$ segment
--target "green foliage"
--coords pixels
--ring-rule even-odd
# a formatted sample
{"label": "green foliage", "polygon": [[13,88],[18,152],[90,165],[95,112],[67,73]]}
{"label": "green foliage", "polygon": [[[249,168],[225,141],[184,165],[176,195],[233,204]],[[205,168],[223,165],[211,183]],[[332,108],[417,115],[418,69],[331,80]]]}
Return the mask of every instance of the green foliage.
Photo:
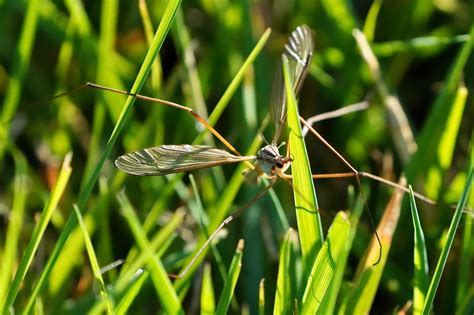
{"label": "green foliage", "polygon": [[[413,300],[413,313],[473,314],[474,286],[471,280],[474,254],[473,202],[472,95],[472,26],[467,13],[473,11],[466,2],[396,1],[281,1],[270,7],[265,1],[69,1],[0,1],[0,168],[0,308],[3,314],[14,313],[199,313],[349,313],[353,312],[390,313]],[[246,205],[270,183],[264,179],[257,188],[244,180],[245,163],[182,174],[159,177],[134,177],[117,170],[112,162],[120,154],[155,145],[191,143],[225,147],[186,111],[103,90],[77,87],[88,81],[183,104],[207,119],[233,146],[245,155],[255,155],[264,140],[273,138],[273,126],[267,126],[272,75],[290,31],[304,22],[315,31],[316,48],[310,72],[297,100],[288,88],[288,129],[281,137],[290,150],[292,183],[279,179],[269,192],[246,209]],[[390,187],[363,179],[363,193],[356,198],[346,196],[351,179],[311,180],[311,173],[350,172],[349,168],[310,134],[302,136],[299,114],[304,118],[366,100],[370,108],[314,126],[356,169],[393,179],[405,173],[412,190],[437,200],[432,206],[411,196],[409,204],[398,191],[389,202]],[[209,247],[204,249],[180,280],[169,276],[184,270],[213,231],[232,212],[243,207],[245,211],[222,230]],[[382,245],[381,261],[375,266],[380,249],[365,208],[373,215]],[[75,90],[56,99],[52,96]]]}

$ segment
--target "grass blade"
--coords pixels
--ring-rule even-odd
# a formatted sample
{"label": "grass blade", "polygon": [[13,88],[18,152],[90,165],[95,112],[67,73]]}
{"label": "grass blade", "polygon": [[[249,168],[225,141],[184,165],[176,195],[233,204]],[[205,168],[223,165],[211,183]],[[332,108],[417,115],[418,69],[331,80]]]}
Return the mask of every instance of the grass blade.
{"label": "grass blade", "polygon": [[83,221],[80,210],[74,205],[74,211],[76,216],[79,223],[80,228],[84,237],[84,240],[87,251],[97,286],[100,296],[102,300],[105,304],[106,314],[114,314],[113,304],[111,299],[108,294],[107,289],[102,276],[100,268],[93,246],[92,241],[90,237],[86,227]]}
{"label": "grass blade", "polygon": [[226,281],[216,309],[216,314],[224,314],[228,313],[228,308],[231,302],[236,284],[240,273],[241,267],[242,254],[244,245],[244,241],[241,239],[238,244],[237,248],[230,266],[227,279]]}
{"label": "grass blade", "polygon": [[473,177],[473,168],[471,163],[464,190],[458,204],[449,228],[448,233],[446,238],[446,242],[442,250],[434,273],[432,279],[430,283],[422,313],[424,314],[428,314],[432,308],[433,303],[436,292],[439,285],[444,268],[446,264],[449,253],[454,240],[455,235],[465,207],[466,206],[471,189]]}
{"label": "grass blade", "polygon": [[213,285],[212,280],[211,268],[209,264],[205,264],[204,269],[202,282],[201,297],[201,307],[200,307],[202,315],[209,314],[214,314],[216,309],[215,298],[215,294]]}
{"label": "grass blade", "polygon": [[25,156],[15,148],[10,148],[15,162],[15,172],[13,186],[14,193],[6,231],[5,242],[1,251],[0,278],[0,301],[4,301],[6,292],[8,287],[11,283],[12,277],[17,264],[18,246],[20,242],[24,223],[24,216],[26,203],[29,190],[28,187],[28,165]]}
{"label": "grass blade", "polygon": [[274,314],[286,314],[291,313],[293,306],[293,301],[296,297],[296,290],[297,276],[296,278],[295,254],[291,238],[295,237],[293,229],[289,229],[281,246],[280,252],[279,263],[276,292],[275,293]]}
{"label": "grass blade", "polygon": [[303,258],[303,277],[307,276],[318,251],[322,247],[323,238],[321,221],[319,215],[315,189],[304,140],[302,136],[301,128],[296,100],[292,88],[293,84],[290,80],[287,58],[283,57],[283,71],[288,103],[288,113],[289,143],[292,161],[292,170],[295,207],[301,247]]}
{"label": "grass blade", "polygon": [[350,224],[346,213],[342,212],[338,212],[328,233],[328,236],[317,256],[312,267],[309,279],[306,285],[302,301],[302,314],[316,314],[323,301],[327,291],[332,281],[341,258],[347,255],[345,250],[350,232]]}
{"label": "grass blade", "polygon": [[414,276],[413,309],[413,314],[421,314],[425,299],[426,294],[428,287],[428,263],[425,239],[416,204],[411,185],[409,186],[410,192],[410,206],[412,215],[414,230]]}
{"label": "grass blade", "polygon": [[123,192],[118,195],[119,204],[120,202],[126,220],[129,225],[131,230],[140,249],[144,252],[147,257],[147,265],[157,293],[164,309],[167,313],[174,314],[182,312],[180,302],[175,290],[174,289],[167,273],[159,259],[155,257],[153,250],[139,221],[129,201],[124,192]]}
{"label": "grass blade", "polygon": [[264,315],[265,313],[265,282],[263,278],[260,282],[259,287],[259,315]]}

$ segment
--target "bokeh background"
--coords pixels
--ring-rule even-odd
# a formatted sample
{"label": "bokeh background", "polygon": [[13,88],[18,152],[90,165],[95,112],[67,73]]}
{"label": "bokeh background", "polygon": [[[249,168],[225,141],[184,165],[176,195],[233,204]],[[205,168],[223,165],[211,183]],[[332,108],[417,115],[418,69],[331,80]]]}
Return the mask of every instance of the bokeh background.
{"label": "bokeh background", "polygon": [[[457,203],[468,163],[474,115],[472,94],[473,80],[473,58],[467,59],[461,81],[467,89],[467,100],[461,112],[453,151],[445,153],[453,157],[436,178],[420,165],[433,159],[435,152],[425,149],[416,166],[411,166],[393,144],[398,132],[388,127],[390,116],[383,103],[387,95],[395,96],[401,104],[415,138],[419,138],[435,110],[435,103],[462,47],[467,40],[472,21],[473,5],[468,1],[296,1],[291,0],[201,1],[183,2],[142,94],[169,100],[191,107],[204,117],[210,113],[267,27],[272,29],[271,37],[240,85],[216,126],[217,130],[244,154],[254,139],[263,136],[271,140],[273,130],[270,125],[261,132],[262,123],[268,114],[272,80],[284,43],[297,25],[306,24],[314,30],[316,47],[312,65],[299,97],[300,114],[305,118],[366,100],[369,105],[367,110],[316,124],[316,129],[358,169],[396,181],[406,171],[416,190],[440,202],[438,207],[419,202],[430,262],[433,269],[439,253],[439,248],[453,212],[447,205]],[[83,186],[102,153],[125,101],[125,96],[77,86],[89,81],[124,90],[130,89],[148,48],[146,28],[157,29],[166,1],[145,1],[150,17],[146,25],[139,9],[140,1],[71,1],[39,1],[36,25],[24,31],[24,24],[32,1],[0,1],[0,94],[2,106],[2,152],[0,186],[0,256],[4,250],[11,209],[18,188],[15,173],[17,167],[8,147],[13,147],[26,160],[24,209],[18,239],[16,259],[20,259],[66,153],[73,152],[71,179],[47,230],[15,305],[21,308],[46,261]],[[161,207],[150,234],[160,229],[179,208],[187,214],[162,258],[171,273],[195,245],[199,227],[189,209],[195,198],[188,174],[163,198],[171,178],[126,176],[114,167],[113,160],[123,153],[154,145],[191,143],[203,127],[184,112],[149,102],[137,101],[132,117],[125,125],[87,205],[88,223],[100,264],[105,265],[127,256],[134,241],[121,213],[115,195],[124,188],[140,219],[144,221],[152,207]],[[232,310],[237,313],[247,309],[254,314],[258,304],[258,283],[265,277],[268,306],[273,303],[278,262],[278,252],[284,232],[271,198],[265,196],[228,227],[217,247],[227,267],[239,238],[246,239],[242,269]],[[413,229],[408,203],[405,203],[386,267],[373,307],[374,314],[388,313],[405,304],[412,296]],[[68,245],[69,262],[53,271],[56,279],[50,281],[42,297],[46,313],[85,311],[94,295],[94,282],[83,245]],[[316,189],[325,227],[329,226],[337,210],[349,210],[348,187],[353,185],[357,194],[360,189],[354,180],[325,180],[316,182]],[[193,172],[204,209],[213,208],[236,168],[232,166]],[[452,287],[456,282],[460,243],[455,243],[435,304],[438,313],[450,312],[456,303],[456,292]],[[309,134],[306,142],[313,173],[348,172],[348,168]],[[376,222],[379,218],[392,190],[374,181],[362,179],[369,209]],[[363,215],[345,276],[349,281],[373,231],[369,218]],[[376,81],[361,55],[352,33],[354,27],[364,31],[380,64],[382,76]],[[131,306],[135,313],[153,313],[159,306],[151,284],[147,283]],[[290,225],[296,229],[291,187],[282,181],[274,187]],[[240,189],[229,212],[245,204],[262,189],[245,184]],[[198,269],[183,305],[189,313],[197,310],[196,292],[202,269]],[[23,31],[31,37],[31,50],[18,45]],[[213,267],[216,291],[223,287],[217,269]],[[104,274],[106,282],[114,283],[116,269]],[[72,90],[71,94],[52,100],[52,96]],[[206,260],[214,266],[214,256],[208,255]],[[386,87],[385,95],[379,91],[380,83]],[[12,93],[12,81],[18,88]]]}

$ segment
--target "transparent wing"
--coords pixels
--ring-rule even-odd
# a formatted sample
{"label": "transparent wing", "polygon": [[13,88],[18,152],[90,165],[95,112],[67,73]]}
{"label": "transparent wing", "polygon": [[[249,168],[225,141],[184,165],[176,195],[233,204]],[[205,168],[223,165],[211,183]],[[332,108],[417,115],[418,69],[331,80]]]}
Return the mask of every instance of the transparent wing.
{"label": "transparent wing", "polygon": [[[298,94],[311,63],[314,47],[312,30],[307,25],[302,25],[297,27],[290,36],[287,44],[285,45],[283,54],[287,56],[289,61],[290,74],[293,84],[295,96]],[[281,66],[277,70],[274,78],[271,102],[271,113],[275,128],[275,134],[272,143],[277,143],[286,120],[287,111],[286,110],[286,94]]]}
{"label": "transparent wing", "polygon": [[146,176],[157,175],[157,176],[205,168],[255,159],[255,156],[240,156],[234,155],[226,151],[202,145],[186,145],[163,145],[145,149],[123,155],[116,159],[115,164],[120,170],[133,175]]}

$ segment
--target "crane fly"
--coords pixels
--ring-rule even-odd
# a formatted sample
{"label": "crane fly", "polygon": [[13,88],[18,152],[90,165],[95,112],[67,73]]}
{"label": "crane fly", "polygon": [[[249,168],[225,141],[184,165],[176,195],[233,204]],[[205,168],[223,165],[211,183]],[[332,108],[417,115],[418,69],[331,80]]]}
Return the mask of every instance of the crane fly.
{"label": "crane fly", "polygon": [[[253,170],[259,175],[273,179],[279,176],[285,178],[284,171],[290,166],[291,158],[280,154],[278,149],[282,146],[277,144],[286,120],[286,96],[281,71],[277,71],[273,89],[271,105],[271,113],[275,127],[275,133],[271,143],[259,150],[255,156],[242,156],[231,146],[230,148],[234,153],[204,145],[162,145],[144,149],[134,152],[125,154],[116,159],[115,164],[121,170],[129,174],[141,176],[159,176],[174,173],[183,172],[246,161],[253,161],[252,170],[244,173],[251,178]],[[311,62],[314,46],[311,29],[306,24],[296,28],[290,36],[288,42],[285,46],[283,55],[288,57],[295,96],[299,92]]]}

